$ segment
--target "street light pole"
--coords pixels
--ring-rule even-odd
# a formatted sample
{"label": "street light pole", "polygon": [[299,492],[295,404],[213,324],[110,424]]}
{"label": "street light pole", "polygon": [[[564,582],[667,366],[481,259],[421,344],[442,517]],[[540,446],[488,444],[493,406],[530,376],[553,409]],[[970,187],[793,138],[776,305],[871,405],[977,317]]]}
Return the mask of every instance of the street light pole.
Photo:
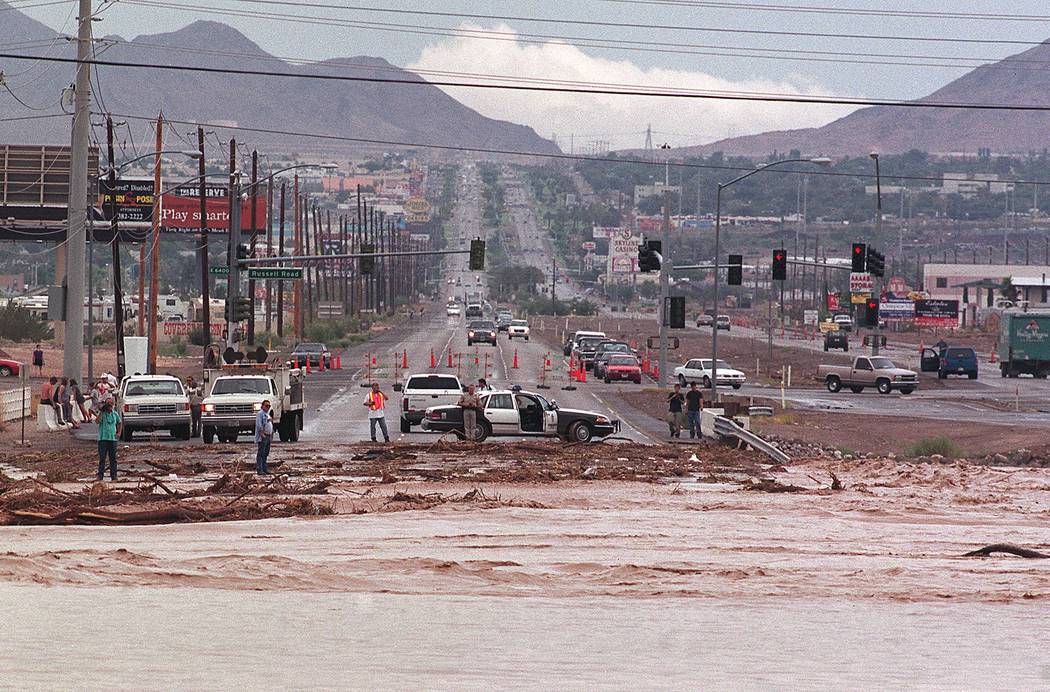
{"label": "street light pole", "polygon": [[[721,214],[721,197],[724,189],[760,172],[764,171],[775,166],[793,163],[811,163],[822,166],[830,165],[831,159],[823,157],[805,159],[799,158],[776,161],[746,173],[725,183],[719,183],[717,187],[716,202],[715,247],[715,255],[713,264],[716,268],[714,278],[714,301],[715,319],[712,336],[711,385],[713,398],[717,398],[718,391],[717,370],[718,353],[717,348],[717,340],[718,334],[717,321],[719,310],[719,293],[718,266],[720,266],[720,236]],[[769,298],[771,301],[774,293],[771,289]]]}
{"label": "street light pole", "polygon": [[[879,157],[878,152],[872,151],[870,157],[874,160],[876,176],[876,237],[881,243],[882,219],[881,180],[880,170]],[[879,356],[879,339],[881,331],[876,320],[875,329],[875,334],[872,340],[872,356]]]}

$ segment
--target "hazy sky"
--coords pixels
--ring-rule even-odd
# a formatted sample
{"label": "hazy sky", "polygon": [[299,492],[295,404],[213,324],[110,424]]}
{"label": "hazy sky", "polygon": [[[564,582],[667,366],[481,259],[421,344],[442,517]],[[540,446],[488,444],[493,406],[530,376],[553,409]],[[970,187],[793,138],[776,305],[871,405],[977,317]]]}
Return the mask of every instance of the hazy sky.
{"label": "hazy sky", "polygon": [[[1039,21],[905,16],[863,16],[825,12],[783,12],[758,9],[757,5],[834,8],[861,11],[994,13],[998,15],[1050,15],[1046,0],[1004,0],[994,3],[960,0],[942,4],[921,0],[781,0],[706,2],[699,0],[584,0],[560,2],[493,0],[383,0],[294,0],[270,3],[230,0],[164,0],[193,7],[176,10],[119,1],[106,10],[95,27],[96,35],[118,34],[125,38],[175,30],[197,19],[219,20],[237,28],[270,53],[286,57],[323,58],[372,55],[409,68],[594,83],[907,98],[925,95],[984,61],[994,61],[1032,47],[997,43],[985,44],[837,38],[827,34],[858,34],[1039,42],[1050,38],[1050,16]],[[818,125],[846,113],[848,109],[807,105],[764,106],[747,103],[642,98],[530,94],[458,89],[452,95],[486,115],[530,125],[545,137],[555,133],[566,150],[571,132],[578,152],[597,139],[609,140],[614,148],[642,145],[646,125],[652,122],[656,144],[692,144],[750,132]],[[371,11],[365,8],[389,8],[566,20],[566,25],[521,20],[403,15]],[[56,30],[73,31],[72,3],[24,10]],[[703,31],[716,28],[817,33],[819,37],[792,37]],[[259,12],[343,22],[339,27],[260,17]],[[446,35],[458,29],[488,30],[497,40]],[[618,43],[613,49],[578,45],[581,37]],[[580,21],[642,24],[649,28],[598,27]],[[345,26],[346,22],[384,23],[386,27]],[[932,62],[938,65],[891,65],[887,62]],[[699,53],[749,53],[742,57]]]}

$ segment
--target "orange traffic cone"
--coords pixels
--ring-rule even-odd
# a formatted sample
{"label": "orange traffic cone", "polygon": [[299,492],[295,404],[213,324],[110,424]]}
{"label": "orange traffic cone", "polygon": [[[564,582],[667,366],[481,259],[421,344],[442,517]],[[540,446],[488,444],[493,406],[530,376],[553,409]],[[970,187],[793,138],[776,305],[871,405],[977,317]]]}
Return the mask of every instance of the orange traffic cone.
{"label": "orange traffic cone", "polygon": [[436,357],[433,349],[431,349],[430,360],[430,366],[432,369],[436,367]]}
{"label": "orange traffic cone", "polygon": [[323,354],[319,358],[319,371],[323,371],[325,370]]}
{"label": "orange traffic cone", "polygon": [[519,367],[518,360],[518,356],[517,349],[515,349],[513,358],[512,369],[518,369]]}
{"label": "orange traffic cone", "polygon": [[311,369],[309,359],[310,358],[306,358],[306,365],[305,372],[310,375]]}
{"label": "orange traffic cone", "polygon": [[402,354],[402,362],[401,366],[403,370],[408,368],[407,353],[407,348]]}
{"label": "orange traffic cone", "polygon": [[334,361],[334,365],[337,370],[341,369],[341,357],[340,355],[336,355]]}
{"label": "orange traffic cone", "polygon": [[919,347],[919,351],[920,355],[925,349],[924,348],[924,342],[922,341],[920,341]]}
{"label": "orange traffic cone", "polygon": [[988,361],[992,364],[996,364],[997,362],[997,351],[995,347],[993,346],[990,356],[990,361]]}
{"label": "orange traffic cone", "polygon": [[579,368],[580,380],[578,380],[582,383],[587,383],[587,371],[585,366],[581,360]]}
{"label": "orange traffic cone", "polygon": [[448,369],[453,367],[453,355],[449,349],[448,354],[447,365]]}

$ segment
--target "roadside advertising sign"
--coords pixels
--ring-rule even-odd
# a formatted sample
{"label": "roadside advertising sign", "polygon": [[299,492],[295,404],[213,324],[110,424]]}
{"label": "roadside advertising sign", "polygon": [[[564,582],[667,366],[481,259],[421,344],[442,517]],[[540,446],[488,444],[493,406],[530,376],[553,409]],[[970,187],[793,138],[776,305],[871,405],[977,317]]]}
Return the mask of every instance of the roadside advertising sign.
{"label": "roadside advertising sign", "polygon": [[430,219],[431,204],[423,197],[417,195],[406,200],[404,204],[404,209],[407,223],[428,223]]}
{"label": "roadside advertising sign", "polygon": [[832,321],[825,321],[818,324],[821,333],[835,332],[839,331],[839,325]]}
{"label": "roadside advertising sign", "polygon": [[637,273],[638,248],[641,242],[641,237],[635,234],[631,228],[621,228],[618,234],[609,238],[608,273]]}
{"label": "roadside advertising sign", "polygon": [[896,275],[885,282],[885,290],[889,293],[900,295],[904,295],[909,293],[909,288],[905,279]]}
{"label": "roadside advertising sign", "polygon": [[880,317],[886,320],[912,320],[915,316],[915,304],[912,300],[905,298],[884,297],[880,302],[879,313]]}
{"label": "roadside advertising sign", "polygon": [[833,312],[840,310],[840,303],[838,295],[833,293],[827,293],[827,309]]}
{"label": "roadside advertising sign", "polygon": [[851,293],[851,304],[857,305],[858,304],[866,304],[867,300],[871,297],[871,293]]}
{"label": "roadside advertising sign", "polygon": [[115,181],[115,190],[111,190],[108,178],[102,177],[99,181],[99,193],[101,201],[101,210],[106,220],[111,220],[110,205],[115,198],[117,219],[120,224],[126,226],[149,227],[152,222],[152,207],[154,200],[154,182],[152,177],[142,177],[120,178]]}
{"label": "roadside advertising sign", "polygon": [[[162,196],[161,225],[165,230],[175,232],[192,232],[200,230],[200,213],[199,188],[194,185],[187,185]],[[227,185],[208,183],[205,192],[208,231],[229,232],[229,202]],[[262,230],[266,227],[267,211],[265,194],[256,196],[256,227]],[[245,196],[241,204],[241,230],[251,230],[251,199]]]}
{"label": "roadside advertising sign", "polygon": [[592,239],[608,239],[615,235],[621,233],[624,229],[617,227],[608,227],[594,226],[592,229]]}
{"label": "roadside advertising sign", "polygon": [[958,323],[959,313],[959,300],[937,300],[927,299],[915,301],[914,305],[915,315],[914,321],[917,326],[954,326]]}
{"label": "roadside advertising sign", "polygon": [[804,317],[803,322],[807,325],[816,325],[818,321],[818,310],[808,309],[804,311]]}
{"label": "roadside advertising sign", "polygon": [[594,251],[598,245],[593,241],[583,241],[582,244],[582,249],[586,251]]}
{"label": "roadside advertising sign", "polygon": [[851,293],[869,293],[873,290],[874,284],[872,275],[866,272],[852,272],[850,275],[849,287]]}

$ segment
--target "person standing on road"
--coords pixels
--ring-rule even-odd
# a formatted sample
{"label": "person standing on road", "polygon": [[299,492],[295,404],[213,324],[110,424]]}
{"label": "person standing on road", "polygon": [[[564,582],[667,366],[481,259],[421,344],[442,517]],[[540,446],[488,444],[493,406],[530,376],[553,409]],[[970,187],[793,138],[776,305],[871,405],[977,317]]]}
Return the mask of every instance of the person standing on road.
{"label": "person standing on road", "polygon": [[377,425],[381,430],[384,438],[384,442],[390,443],[387,426],[385,420],[385,405],[387,398],[385,394],[381,391],[378,383],[373,382],[364,404],[368,409],[371,442],[377,442],[376,429]]}
{"label": "person standing on road", "polygon": [[475,441],[476,437],[477,419],[477,413],[480,408],[480,400],[478,396],[474,385],[469,385],[466,392],[462,394],[458,402],[458,406],[462,408],[463,412],[464,435],[466,440],[471,441]]}
{"label": "person standing on road", "polygon": [[697,382],[691,382],[689,391],[685,396],[687,404],[687,414],[689,429],[689,434],[691,439],[701,438],[702,434],[700,429],[701,413],[704,406],[703,399],[703,394],[697,387]]}
{"label": "person standing on road", "polygon": [[91,422],[91,413],[85,405],[86,399],[79,385],[76,380],[70,380],[70,392],[72,404],[78,408],[84,421]]}
{"label": "person standing on road", "polygon": [[267,461],[271,445],[273,433],[273,423],[270,411],[271,405],[270,400],[264,400],[255,420],[255,440],[257,445],[256,466],[256,474],[261,475],[269,475]]}
{"label": "person standing on road", "polygon": [[196,383],[192,375],[187,378],[186,386],[189,402],[191,417],[191,437],[195,438],[200,436],[201,432],[202,404],[202,387]]}
{"label": "person standing on road", "polygon": [[116,481],[117,475],[117,442],[122,432],[122,421],[119,414],[113,408],[113,401],[108,399],[103,402],[101,410],[97,418],[98,432],[98,446],[99,462],[96,480],[103,480],[106,467],[106,460],[108,456],[110,476],[111,481]]}
{"label": "person standing on road", "polygon": [[42,371],[44,366],[44,353],[40,344],[37,344],[32,353],[32,364],[37,370],[38,375],[42,375]]}
{"label": "person standing on road", "polygon": [[477,386],[476,391],[482,392],[491,389],[487,382],[486,378],[479,378]]}
{"label": "person standing on road", "polygon": [[685,398],[681,392],[681,385],[675,384],[672,393],[668,395],[667,399],[669,407],[668,412],[668,423],[671,437],[676,438],[680,437],[681,432],[686,423],[685,416],[683,412],[683,406],[685,402]]}

